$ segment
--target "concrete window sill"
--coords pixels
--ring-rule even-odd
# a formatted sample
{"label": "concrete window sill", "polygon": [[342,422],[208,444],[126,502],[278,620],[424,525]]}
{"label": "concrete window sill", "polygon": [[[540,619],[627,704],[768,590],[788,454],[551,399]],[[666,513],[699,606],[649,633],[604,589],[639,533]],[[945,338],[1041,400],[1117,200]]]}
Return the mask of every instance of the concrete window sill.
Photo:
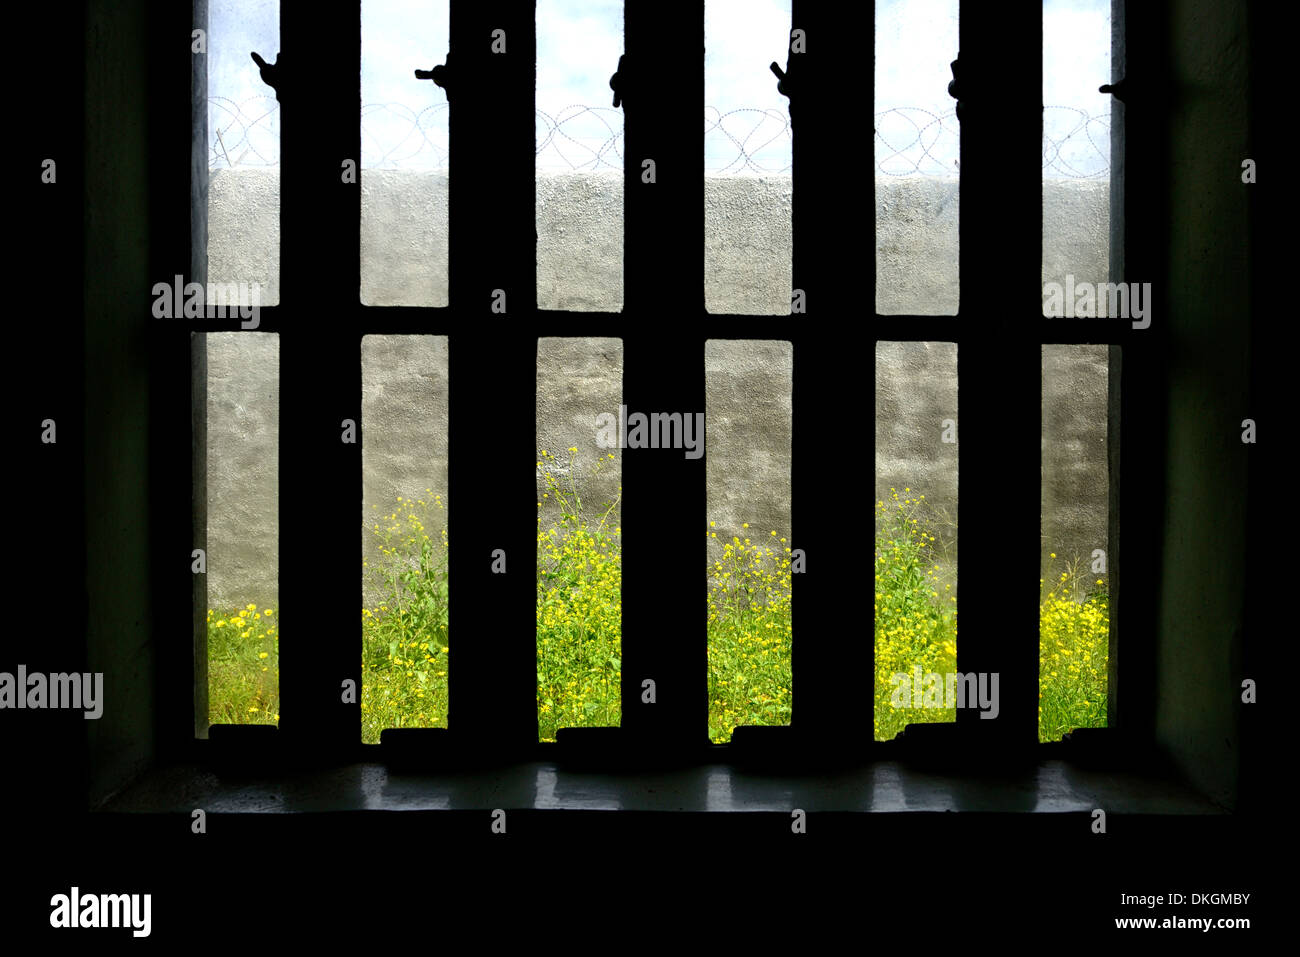
{"label": "concrete window sill", "polygon": [[1229,812],[1184,785],[1152,773],[1082,770],[1057,759],[999,777],[956,776],[921,771],[890,761],[844,772],[800,775],[770,775],[717,765],[651,773],[603,773],[570,770],[549,762],[527,762],[488,771],[397,773],[378,763],[358,763],[330,769],[281,775],[222,776],[196,765],[180,765],[149,772],[98,808],[101,812],[133,814],[188,814],[197,807],[211,814],[282,814],[363,811],[452,811],[493,810],[625,811],[658,813],[703,812],[789,812],[796,807],[811,813],[903,812],[981,814],[1072,814],[1103,808],[1110,814],[1161,815],[1225,815]]}

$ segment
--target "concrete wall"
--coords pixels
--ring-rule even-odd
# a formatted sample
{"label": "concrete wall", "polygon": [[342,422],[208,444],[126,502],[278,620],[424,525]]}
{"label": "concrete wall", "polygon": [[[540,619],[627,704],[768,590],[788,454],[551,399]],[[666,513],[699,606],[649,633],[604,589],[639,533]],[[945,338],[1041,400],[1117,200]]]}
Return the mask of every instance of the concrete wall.
{"label": "concrete wall", "polygon": [[[185,515],[153,516],[148,461],[151,439],[147,426],[153,402],[184,401],[184,395],[158,396],[149,375],[147,314],[140,309],[141,291],[151,288],[150,264],[158,239],[150,233],[150,119],[147,107],[150,53],[146,26],[152,13],[141,0],[126,0],[116,4],[86,4],[85,84],[85,157],[83,191],[85,218],[84,250],[85,420],[74,427],[84,445],[84,485],[87,671],[104,673],[106,702],[101,719],[83,722],[90,755],[90,800],[97,801],[154,760],[155,654],[161,640],[187,642],[184,619],[171,621],[161,633],[153,627],[154,596],[147,570],[161,557],[151,552],[150,529],[157,521],[189,522]],[[54,751],[59,764],[72,759],[73,752]],[[24,771],[33,785],[43,777]]]}
{"label": "concrete wall", "polygon": [[[274,335],[242,333],[209,336],[209,604],[275,604],[278,354]],[[711,341],[702,358],[708,383],[708,507],[722,541],[755,529],[790,536],[790,346],[780,343]],[[373,524],[403,498],[446,492],[447,340],[439,336],[372,336],[362,342],[364,489],[362,543],[367,561],[376,560]],[[1106,538],[1106,368],[1104,347],[1076,346],[1051,349],[1044,371],[1043,553],[1086,556]],[[955,562],[958,492],[957,447],[939,442],[941,421],[957,415],[955,345],[882,343],[877,353],[876,498],[891,485],[925,493],[940,520],[935,534]],[[788,315],[790,280],[790,183],[788,177],[719,177],[706,181],[706,304],[713,313]],[[543,308],[616,312],[622,306],[622,182],[618,174],[538,174],[538,304]],[[363,175],[361,296],[372,305],[446,305],[446,178],[444,174],[366,170]],[[621,480],[620,452],[591,474],[608,453],[595,445],[595,416],[617,412],[621,394],[622,340],[541,340],[538,359],[538,447],[558,456],[548,467],[569,479],[568,448],[579,448],[571,469],[586,507],[614,500]],[[882,176],[877,182],[881,311],[942,313],[956,310],[955,238],[949,252],[944,236],[956,227],[956,182]],[[277,300],[278,188],[276,171],[240,171],[214,176],[208,250],[211,281],[262,282]],[[1054,181],[1045,185],[1044,278],[1104,279],[1107,264],[1090,253],[1107,220],[1107,191],[1096,185]],[[967,449],[965,468],[987,467],[992,457]],[[247,206],[265,231],[238,225]],[[846,509],[846,535],[862,533]],[[1007,494],[1040,494],[1032,488],[1007,488]],[[967,294],[997,294],[972,283]],[[543,522],[555,516],[546,500]]]}
{"label": "concrete wall", "polygon": [[775,546],[781,537],[791,538],[793,345],[786,341],[708,340],[705,350],[706,401],[707,511],[718,539],[707,539],[709,563],[721,558],[722,546],[735,538]]}
{"label": "concrete wall", "polygon": [[278,168],[241,170],[209,170],[208,279],[209,283],[242,282],[259,285],[261,305],[277,305],[279,300],[280,197]]}
{"label": "concrete wall", "polygon": [[208,375],[208,531],[209,605],[217,611],[227,611],[251,603],[278,608],[278,530],[279,338],[274,334],[250,332],[207,333]]}
{"label": "concrete wall", "polygon": [[1258,306],[1251,270],[1250,234],[1250,194],[1258,187],[1241,184],[1241,162],[1252,139],[1248,106],[1251,34],[1247,4],[1184,0],[1172,5],[1171,88],[1180,91],[1167,120],[1171,162],[1160,203],[1168,210],[1169,301],[1164,311],[1171,324],[1167,361],[1169,411],[1166,440],[1168,482],[1162,524],[1156,736],[1195,785],[1228,805],[1234,800],[1241,749],[1241,659],[1247,583],[1241,558],[1247,551],[1247,470],[1258,453],[1241,441],[1241,421],[1251,414],[1251,342],[1247,319]]}
{"label": "concrete wall", "polygon": [[[604,412],[616,416],[622,397],[623,344],[619,338],[568,339],[543,337],[538,344],[536,401],[537,415],[537,452],[546,451],[553,457],[537,459],[563,488],[576,490],[585,516],[596,518],[606,512],[606,505],[615,506],[607,520],[616,524],[621,515],[620,498],[622,449],[602,449],[596,445],[596,418]],[[559,519],[560,512],[553,497],[546,497],[546,480],[539,475],[538,487],[539,515],[544,529]]]}
{"label": "concrete wall", "polygon": [[[1107,549],[1108,473],[1107,469],[1108,439],[1105,414],[1109,347],[1105,345],[1048,345],[1043,350],[1042,404],[1041,563],[1051,579],[1064,570],[1064,562],[1085,561],[1091,566],[1093,549]],[[1008,489],[1009,493],[1033,495],[1033,489]],[[1049,558],[1053,551],[1059,556],[1055,562]]]}
{"label": "concrete wall", "polygon": [[[399,495],[404,501],[426,502],[424,525],[436,542],[446,527],[449,402],[447,336],[370,335],[361,340],[361,363],[363,388],[361,428],[363,469],[361,553],[371,569],[381,568],[380,534],[391,525],[387,517],[396,513]],[[368,607],[378,605],[381,592],[372,571],[363,578],[363,597]],[[434,496],[442,496],[442,509]]]}
{"label": "concrete wall", "polygon": [[[958,412],[957,345],[943,342],[879,342],[875,351],[877,381],[875,403],[875,499],[892,508],[891,489],[896,489],[900,499],[925,495],[925,506],[917,520],[931,528],[936,556],[940,556],[942,581],[955,584],[959,490],[960,419]],[[957,443],[943,442],[944,420],[953,420],[957,425]],[[978,467],[980,456],[971,456],[962,465],[967,468]]]}
{"label": "concrete wall", "polygon": [[[956,315],[959,304],[959,181],[957,177],[911,176],[886,176],[876,180],[876,311],[883,315]],[[1042,280],[1064,283],[1067,274],[1073,274],[1077,282],[1108,282],[1109,184],[1103,180],[1044,180],[1043,185]],[[996,294],[999,277],[992,276],[968,283],[967,294],[977,296]],[[996,226],[990,229],[990,239],[996,241]]]}

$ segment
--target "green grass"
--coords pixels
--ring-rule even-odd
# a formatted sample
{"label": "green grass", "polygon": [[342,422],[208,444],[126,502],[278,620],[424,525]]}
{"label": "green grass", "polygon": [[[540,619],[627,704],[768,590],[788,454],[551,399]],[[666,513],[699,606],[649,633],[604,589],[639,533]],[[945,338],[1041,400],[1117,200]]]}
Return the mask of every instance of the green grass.
{"label": "green grass", "polygon": [[[900,707],[893,676],[898,673],[911,674],[915,666],[942,675],[956,672],[957,614],[949,563],[936,555],[937,537],[928,526],[935,519],[922,496],[891,489],[889,500],[876,502],[875,592],[874,597],[876,659],[874,733],[876,740],[892,739],[909,723],[955,721],[955,708]],[[1039,741],[1055,741],[1074,728],[1106,726],[1109,631],[1108,597],[1104,577],[1086,575],[1077,560],[1049,570],[1054,579],[1040,579],[1040,682]]]}
{"label": "green grass", "polygon": [[[423,498],[399,497],[392,512],[371,524],[371,532],[377,538],[381,561],[374,567],[362,563],[381,598],[377,606],[362,609],[362,741],[376,744],[385,728],[447,728],[449,656],[448,629],[448,543],[445,528],[445,502],[428,488]],[[444,527],[432,536],[425,526],[433,514]]]}
{"label": "green grass", "polygon": [[209,724],[276,724],[279,719],[279,669],[278,662],[279,620],[276,611],[251,604],[221,615],[209,608],[207,615],[209,696]]}
{"label": "green grass", "polygon": [[1107,680],[1109,637],[1109,600],[1104,578],[1099,575],[1088,575],[1077,559],[1064,565],[1064,569],[1054,580],[1040,579],[1040,680],[1039,729],[1041,741],[1055,741],[1074,728],[1105,727],[1107,722]]}
{"label": "green grass", "polygon": [[[736,536],[721,545],[721,555],[708,570],[708,663],[709,737],[713,743],[726,743],[737,726],[789,724],[792,705],[791,685],[792,601],[790,549],[786,538],[773,529],[762,537],[755,529],[754,538]],[[710,540],[718,540],[712,521],[708,533]],[[749,532],[749,524],[743,522],[741,532]]]}
{"label": "green grass", "polygon": [[892,488],[889,500],[876,502],[876,533],[874,563],[875,679],[873,728],[875,740],[892,740],[908,723],[955,722],[955,708],[924,708],[899,706],[893,675],[900,673],[911,675],[918,664],[924,673],[948,674],[956,672],[957,615],[949,564],[936,555],[938,538],[921,520],[929,514],[924,496],[910,497],[910,489],[903,489],[903,498]]}
{"label": "green grass", "polygon": [[[587,510],[573,480],[574,449],[566,466],[544,451],[537,464],[546,489],[539,504],[537,564],[537,703],[540,740],[553,741],[559,727],[617,726],[621,719],[621,530],[617,521],[618,499]],[[376,743],[383,728],[447,727],[449,673],[447,543],[445,529],[430,536],[425,522],[446,509],[442,498],[427,489],[425,498],[400,497],[394,509],[371,524],[382,560],[364,568],[382,599],[362,612],[362,741]],[[707,534],[721,549],[707,571],[709,740],[726,742],[738,725],[784,725],[790,720],[792,620],[789,544],[775,529],[720,542],[712,522]],[[874,566],[875,676],[873,731],[877,741],[895,737],[907,723],[955,720],[955,708],[899,708],[892,676],[898,672],[956,672],[956,608],[950,564],[938,555],[924,498],[905,491],[877,504]],[[1104,577],[1084,574],[1076,561],[1040,584],[1040,741],[1056,740],[1072,728],[1105,726],[1109,609]],[[208,611],[210,723],[275,723],[279,720],[279,611],[250,605],[224,613]],[[558,516],[543,526],[542,513]]]}
{"label": "green grass", "polygon": [[[575,448],[570,448],[567,463],[562,464],[547,450],[540,451],[537,466],[544,488],[537,525],[537,613],[536,620],[538,739],[554,742],[557,730],[564,727],[618,726],[621,719],[621,529],[617,521],[618,498],[603,503],[588,516],[574,477]],[[590,470],[594,478],[614,457],[610,452]],[[544,527],[543,511],[559,516]]]}

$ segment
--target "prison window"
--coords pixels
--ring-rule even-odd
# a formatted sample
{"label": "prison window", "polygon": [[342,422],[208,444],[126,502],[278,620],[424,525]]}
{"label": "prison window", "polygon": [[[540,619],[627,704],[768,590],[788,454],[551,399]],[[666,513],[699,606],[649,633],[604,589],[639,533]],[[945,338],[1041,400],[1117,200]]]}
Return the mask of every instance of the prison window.
{"label": "prison window", "polygon": [[[1052,419],[1042,388],[1043,344],[1082,336],[1064,325],[1026,326],[1040,273],[1042,184],[996,179],[999,149],[1030,157],[1041,142],[1039,90],[1004,89],[998,110],[968,127],[960,171],[950,64],[956,57],[956,4],[881,2],[877,6],[875,348],[865,359],[819,326],[792,327],[779,339],[755,339],[758,318],[790,313],[793,290],[806,294],[807,311],[828,319],[853,301],[857,254],[828,225],[860,199],[826,172],[839,139],[826,83],[847,51],[828,14],[792,8],[820,31],[827,54],[796,53],[788,8],[749,10],[743,31],[732,7],[698,6],[699,22],[672,21],[629,4],[620,38],[613,5],[600,16],[599,44],[625,45],[628,88],[654,91],[624,104],[621,311],[629,321],[619,340],[603,338],[595,305],[540,277],[580,259],[540,248],[543,168],[575,127],[549,104],[554,45],[587,28],[557,6],[489,12],[457,4],[444,45],[456,47],[454,105],[433,109],[457,134],[458,179],[446,181],[448,238],[446,304],[426,290],[404,304],[364,292],[378,273],[363,265],[359,301],[337,296],[327,282],[364,256],[374,198],[344,189],[315,156],[366,149],[385,112],[365,109],[368,70],[318,75],[319,93],[299,101],[285,146],[285,286],[294,300],[262,318],[279,337],[285,446],[280,458],[280,590],[305,604],[322,591],[374,611],[356,573],[355,501],[398,519],[383,498],[441,494],[448,511],[448,573],[464,612],[447,615],[447,649],[458,649],[441,708],[385,723],[386,730],[471,729],[479,746],[515,753],[574,731],[627,732],[683,754],[764,721],[835,746],[850,729],[865,730],[865,684],[872,684],[873,739],[893,739],[905,725],[956,725],[997,745],[1033,729],[1037,663],[1031,527],[1061,525],[1061,507],[1024,492],[1057,452],[1040,454],[1040,428],[1007,428],[1007,408]],[[806,554],[808,575],[790,559],[791,587],[813,628],[765,650],[780,662],[775,687],[729,700],[698,602],[698,564],[682,558],[707,520],[709,534],[758,549],[752,530]],[[359,629],[337,625],[328,607],[293,607],[304,626],[286,647],[284,709],[324,751],[375,738],[346,692],[352,675],[369,703]],[[844,427],[817,410],[844,386],[865,380],[863,361],[871,376],[874,411],[873,642],[855,642],[827,625],[859,583],[858,548],[836,493],[847,478],[821,459],[844,440]],[[360,49],[360,24],[323,22],[286,7],[286,33],[321,44],[321,56],[399,59],[436,108],[442,91],[413,75],[443,60],[437,24],[409,29],[419,53]],[[601,447],[595,414],[706,416],[704,460],[670,449]],[[771,221],[757,232],[719,233],[727,203],[709,205],[710,165],[750,187],[789,178],[784,200],[753,206]],[[997,553],[966,568],[963,643],[955,642],[958,383],[963,437],[981,457],[965,478],[968,540]],[[947,695],[960,656],[962,675],[1002,670],[1002,721],[971,723]],[[608,506],[590,558],[618,553],[617,599],[609,560],[587,562],[564,590],[561,555],[593,505]],[[748,56],[809,84],[758,107],[725,99],[748,87]],[[582,610],[582,656],[552,657],[543,617],[596,595]],[[888,255],[888,219],[954,240],[925,261]],[[979,221],[998,223],[999,244],[955,244],[958,175],[982,186],[964,199]],[[957,320],[957,257],[983,271],[1006,270],[997,299],[967,297]],[[734,280],[730,305],[705,271],[761,247],[769,265]],[[693,35],[708,39],[705,69],[654,70],[655,59]],[[742,109],[780,128],[765,146],[734,125]],[[766,491],[717,478],[738,459],[758,469]],[[967,18],[961,39],[982,49],[997,42],[993,25]],[[701,103],[719,113],[706,127],[702,178],[693,116]],[[910,207],[881,206],[898,189],[938,193]],[[436,275],[436,257],[417,252],[410,275]],[[446,399],[427,398],[429,371],[446,376]],[[779,583],[760,605],[789,617]],[[422,660],[394,648],[382,648],[384,666]],[[410,484],[378,480],[379,470],[409,469]],[[923,104],[897,91],[941,89]],[[596,75],[596,56],[576,70],[586,84]]]}

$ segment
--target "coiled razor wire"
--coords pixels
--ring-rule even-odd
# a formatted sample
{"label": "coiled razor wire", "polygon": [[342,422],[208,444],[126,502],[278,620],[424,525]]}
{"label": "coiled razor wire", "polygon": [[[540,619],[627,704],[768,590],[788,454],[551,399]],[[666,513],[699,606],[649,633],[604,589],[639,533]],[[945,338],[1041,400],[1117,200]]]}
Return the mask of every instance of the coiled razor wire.
{"label": "coiled razor wire", "polygon": [[[788,174],[791,170],[792,129],[786,109],[737,108],[724,112],[707,105],[704,110],[704,153],[707,171],[722,174]],[[874,114],[875,167],[884,176],[958,174],[960,131],[953,109],[937,112],[919,107],[894,107]],[[447,102],[416,109],[401,103],[370,103],[360,109],[365,168],[445,168],[448,164]],[[623,170],[623,114],[621,109],[573,104],[555,113],[536,109],[536,153],[539,167],[582,171]],[[279,104],[272,95],[258,96],[239,102],[220,96],[209,97],[209,168],[275,167],[279,162]],[[1043,108],[1043,174],[1061,178],[1103,178],[1109,175],[1110,115],[1091,115],[1083,109],[1056,105]]]}

